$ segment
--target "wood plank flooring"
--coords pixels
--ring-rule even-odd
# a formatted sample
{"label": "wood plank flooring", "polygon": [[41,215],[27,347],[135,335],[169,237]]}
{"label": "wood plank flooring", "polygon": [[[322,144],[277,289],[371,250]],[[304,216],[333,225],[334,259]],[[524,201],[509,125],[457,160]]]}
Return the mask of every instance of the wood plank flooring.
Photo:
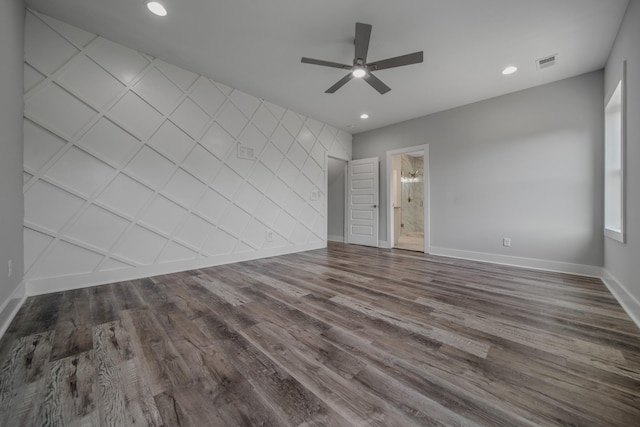
{"label": "wood plank flooring", "polygon": [[128,426],[412,426],[416,425],[477,426],[636,426],[640,425],[640,332],[598,279],[527,270],[397,251],[330,243],[326,249],[28,298],[0,343],[0,426]]}

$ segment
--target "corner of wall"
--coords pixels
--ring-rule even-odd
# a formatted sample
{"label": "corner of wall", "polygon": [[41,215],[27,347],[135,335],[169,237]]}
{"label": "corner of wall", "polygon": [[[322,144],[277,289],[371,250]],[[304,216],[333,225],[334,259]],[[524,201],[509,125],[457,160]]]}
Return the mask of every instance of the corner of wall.
{"label": "corner of wall", "polygon": [[26,287],[25,283],[21,282],[19,286],[15,289],[11,295],[0,307],[0,339],[2,337],[15,317],[27,298]]}
{"label": "corner of wall", "polygon": [[601,278],[603,282],[625,311],[640,329],[640,302],[607,270],[603,268],[603,272]]}

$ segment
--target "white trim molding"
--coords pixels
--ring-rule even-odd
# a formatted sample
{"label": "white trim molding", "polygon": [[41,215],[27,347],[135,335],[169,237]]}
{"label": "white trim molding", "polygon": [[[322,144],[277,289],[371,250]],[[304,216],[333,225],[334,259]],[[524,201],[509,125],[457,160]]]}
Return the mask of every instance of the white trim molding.
{"label": "white trim molding", "polygon": [[293,253],[325,248],[327,241],[322,241],[303,245],[275,248],[258,252],[251,252],[225,255],[213,257],[144,266],[108,271],[95,272],[75,275],[31,280],[27,282],[27,295],[31,296],[83,288],[106,284],[138,279],[160,275],[216,266]]}
{"label": "white trim molding", "polygon": [[640,328],[640,302],[610,273],[606,269],[602,269],[601,279],[618,302],[639,328]]}
{"label": "white trim molding", "polygon": [[431,246],[431,255],[436,255],[498,264],[548,271],[565,273],[591,277],[601,277],[602,273],[602,267],[537,259],[502,255],[480,252],[469,251],[436,247]]}
{"label": "white trim molding", "polygon": [[392,249],[391,244],[390,246],[389,241],[385,240],[379,240],[378,243],[378,247],[381,248]]}
{"label": "white trim molding", "polygon": [[0,338],[2,337],[15,317],[17,313],[24,303],[27,297],[25,282],[21,282],[13,292],[9,298],[4,302],[0,308]]}
{"label": "white trim molding", "polygon": [[436,247],[431,247],[431,255],[442,256],[519,267],[547,271],[564,273],[590,277],[596,277],[601,279],[603,283],[636,325],[640,328],[640,302],[616,279],[603,267],[536,259],[501,255],[480,252],[468,251]]}

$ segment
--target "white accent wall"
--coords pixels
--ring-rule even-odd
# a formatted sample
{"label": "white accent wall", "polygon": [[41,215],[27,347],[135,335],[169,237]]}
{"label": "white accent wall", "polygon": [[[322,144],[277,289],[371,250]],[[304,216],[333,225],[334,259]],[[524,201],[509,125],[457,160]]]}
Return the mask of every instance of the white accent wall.
{"label": "white accent wall", "polygon": [[605,237],[605,268],[610,276],[606,282],[640,327],[640,127],[640,58],[640,0],[631,0],[605,69],[605,96],[603,103],[610,96],[622,74],[622,61],[627,60],[626,113],[627,117],[626,138],[626,162],[625,166],[626,180],[626,244]]}
{"label": "white accent wall", "polygon": [[24,74],[24,206],[25,279],[32,294],[121,280],[322,247],[327,243],[326,186],[327,155],[351,159],[351,135],[315,120],[35,12],[27,11]]}
{"label": "white accent wall", "polygon": [[[572,78],[498,97],[356,135],[353,143],[354,159],[374,157],[386,158],[386,151],[429,143],[431,252],[440,254],[580,273],[600,275],[603,258],[603,72],[597,71]],[[380,240],[387,240],[386,165],[382,162],[380,186]],[[511,238],[511,247],[503,247],[503,237]]]}

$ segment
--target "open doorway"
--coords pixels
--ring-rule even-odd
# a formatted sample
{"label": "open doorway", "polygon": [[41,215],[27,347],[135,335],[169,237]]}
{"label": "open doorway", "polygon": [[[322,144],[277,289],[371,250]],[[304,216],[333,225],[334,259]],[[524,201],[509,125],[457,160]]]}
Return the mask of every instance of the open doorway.
{"label": "open doorway", "polygon": [[327,180],[327,240],[341,242],[345,242],[346,213],[346,189],[347,161],[332,157],[328,157]]}
{"label": "open doorway", "polygon": [[428,229],[428,145],[387,152],[389,199],[391,203],[388,215],[388,227],[391,247],[401,249],[428,253],[428,240],[429,236]]}

